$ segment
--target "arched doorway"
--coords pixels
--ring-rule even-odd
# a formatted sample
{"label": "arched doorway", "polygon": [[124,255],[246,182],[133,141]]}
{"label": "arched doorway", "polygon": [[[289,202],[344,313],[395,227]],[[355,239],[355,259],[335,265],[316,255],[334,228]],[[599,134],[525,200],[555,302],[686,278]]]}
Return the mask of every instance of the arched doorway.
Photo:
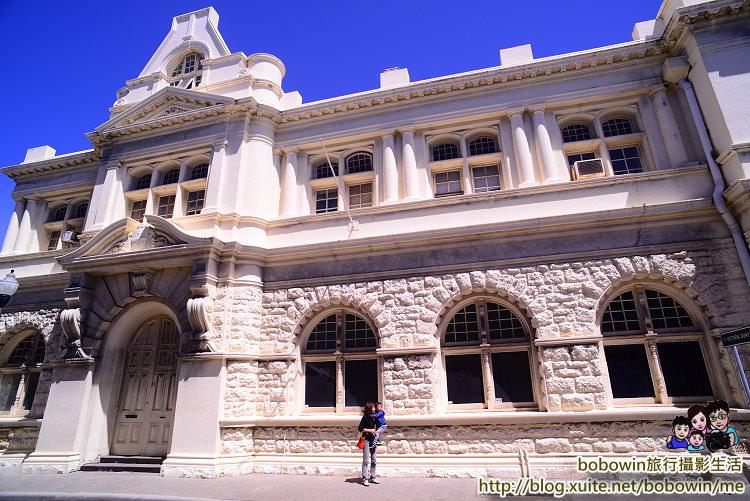
{"label": "arched doorway", "polygon": [[125,362],[117,409],[117,415],[110,453],[116,455],[166,456],[168,451],[174,412],[174,406],[176,394],[176,357],[179,347],[179,332],[173,321],[165,317],[155,317],[145,322],[139,327],[130,344]]}

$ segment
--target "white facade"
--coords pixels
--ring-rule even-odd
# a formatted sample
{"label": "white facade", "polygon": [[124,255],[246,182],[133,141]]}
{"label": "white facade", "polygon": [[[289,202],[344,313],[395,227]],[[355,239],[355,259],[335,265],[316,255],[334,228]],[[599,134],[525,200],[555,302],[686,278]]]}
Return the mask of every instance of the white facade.
{"label": "white facade", "polygon": [[[738,430],[750,419],[745,369],[750,367],[749,351],[723,348],[720,333],[750,324],[748,305],[747,193],[750,174],[750,74],[740,62],[750,60],[748,2],[665,0],[655,20],[635,25],[633,42],[535,60],[529,46],[501,50],[501,66],[416,82],[401,68],[383,71],[378,90],[304,104],[299,93],[283,91],[284,64],[272,55],[231,53],[218,30],[218,14],[210,8],[173,18],[172,29],[139,75],[118,91],[110,119],[88,136],[94,149],[57,157],[50,147],[32,148],[22,164],[2,169],[16,181],[15,206],[2,247],[0,268],[14,268],[22,286],[0,318],[0,405],[0,439],[8,442],[0,461],[35,470],[69,471],[104,454],[166,455],[162,474],[208,476],[256,471],[349,472],[359,463],[354,437],[362,394],[384,401],[390,426],[382,462],[384,474],[569,474],[574,455],[660,452],[672,418],[690,404],[716,398],[728,401]],[[675,360],[691,360],[689,377]]]}

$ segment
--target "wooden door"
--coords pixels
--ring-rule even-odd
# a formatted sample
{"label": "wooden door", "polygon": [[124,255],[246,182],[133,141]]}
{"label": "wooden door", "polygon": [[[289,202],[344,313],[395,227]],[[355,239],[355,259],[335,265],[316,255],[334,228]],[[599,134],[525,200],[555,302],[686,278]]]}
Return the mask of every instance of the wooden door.
{"label": "wooden door", "polygon": [[133,339],[128,351],[118,405],[116,425],[110,454],[123,455],[166,456],[169,445],[176,393],[176,357],[179,346],[179,335],[176,327],[171,320],[164,318],[157,318],[148,321],[141,326]]}

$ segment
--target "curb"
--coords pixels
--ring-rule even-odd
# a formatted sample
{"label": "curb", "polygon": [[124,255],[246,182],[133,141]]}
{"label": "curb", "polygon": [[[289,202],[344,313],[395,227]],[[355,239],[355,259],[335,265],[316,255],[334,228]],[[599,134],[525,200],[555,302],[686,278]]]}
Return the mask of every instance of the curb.
{"label": "curb", "polygon": [[113,501],[231,501],[217,498],[205,498],[140,494],[95,493],[84,493],[36,492],[32,493],[26,492],[6,492],[0,494],[0,500],[46,501],[69,500]]}

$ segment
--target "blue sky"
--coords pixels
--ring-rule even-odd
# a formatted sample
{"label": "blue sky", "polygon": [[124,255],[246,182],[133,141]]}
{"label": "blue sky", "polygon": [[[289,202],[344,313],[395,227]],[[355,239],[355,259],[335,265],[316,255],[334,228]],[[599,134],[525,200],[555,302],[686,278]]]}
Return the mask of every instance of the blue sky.
{"label": "blue sky", "polygon": [[[48,145],[62,154],[91,148],[84,134],[107,120],[117,91],[129,79],[136,78],[169,30],[172,17],[212,5],[220,15],[219,28],[231,52],[268,52],[280,58],[287,68],[284,91],[300,90],[304,103],[379,87],[379,72],[390,67],[407,67],[413,81],[499,65],[499,49],[530,43],[535,57],[544,57],[630,41],[633,23],[656,17],[660,0],[631,0],[623,2],[584,0],[521,2],[482,0],[466,2],[384,0],[377,2],[335,1],[301,2],[195,0],[67,1],[0,0],[0,46],[4,47],[3,76],[0,80],[5,118],[0,126],[0,167],[21,163],[27,148]],[[14,203],[10,195],[15,183],[0,174],[0,234],[4,234]]]}

